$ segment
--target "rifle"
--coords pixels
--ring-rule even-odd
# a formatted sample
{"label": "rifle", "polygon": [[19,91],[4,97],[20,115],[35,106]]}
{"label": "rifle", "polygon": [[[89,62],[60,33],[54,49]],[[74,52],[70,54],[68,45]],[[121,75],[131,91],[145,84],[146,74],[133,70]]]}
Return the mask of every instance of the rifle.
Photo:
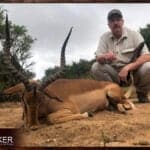
{"label": "rifle", "polygon": [[136,60],[141,54],[141,52],[144,46],[145,42],[141,42],[135,49],[133,53],[133,55],[130,61],[128,62],[130,63],[135,62],[133,61],[137,61]]}
{"label": "rifle", "polygon": [[[136,59],[140,56],[145,43],[146,42],[141,42],[134,50],[133,55],[128,63],[132,63],[136,61]],[[120,81],[120,85],[123,86],[129,86],[132,82],[133,84],[133,74],[132,76],[133,72],[134,71],[130,71],[127,76],[127,81]]]}

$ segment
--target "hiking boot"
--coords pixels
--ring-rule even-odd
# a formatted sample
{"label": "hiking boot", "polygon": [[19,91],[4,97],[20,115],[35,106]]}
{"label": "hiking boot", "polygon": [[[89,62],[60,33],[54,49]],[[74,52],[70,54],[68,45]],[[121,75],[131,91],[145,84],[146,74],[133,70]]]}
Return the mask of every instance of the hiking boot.
{"label": "hiking boot", "polygon": [[150,102],[146,93],[138,92],[137,91],[137,96],[140,103],[145,103]]}

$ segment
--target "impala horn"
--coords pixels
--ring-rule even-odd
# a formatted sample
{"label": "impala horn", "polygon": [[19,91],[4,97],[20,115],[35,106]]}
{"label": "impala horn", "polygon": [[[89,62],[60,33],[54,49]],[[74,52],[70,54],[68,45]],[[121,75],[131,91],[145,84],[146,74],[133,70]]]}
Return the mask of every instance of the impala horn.
{"label": "impala horn", "polygon": [[65,71],[66,62],[65,61],[65,54],[66,46],[70,37],[73,27],[71,27],[69,32],[62,46],[61,51],[60,66],[60,70],[54,74],[55,75],[50,76],[48,80],[42,83],[42,90],[44,88],[49,84],[61,77],[61,76]]}
{"label": "impala horn", "polygon": [[4,63],[9,71],[13,74],[15,78],[20,80],[24,84],[26,89],[27,89],[27,91],[31,90],[31,88],[28,78],[25,76],[18,70],[12,65],[11,59],[10,46],[11,48],[10,39],[10,30],[8,18],[8,16],[6,13],[6,17],[5,32],[5,39],[4,48],[4,52],[3,59]]}

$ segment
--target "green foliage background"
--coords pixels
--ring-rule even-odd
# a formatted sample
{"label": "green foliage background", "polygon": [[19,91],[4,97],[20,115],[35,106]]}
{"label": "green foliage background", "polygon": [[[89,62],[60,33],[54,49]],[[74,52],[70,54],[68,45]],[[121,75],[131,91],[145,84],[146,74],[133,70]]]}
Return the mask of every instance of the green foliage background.
{"label": "green foliage background", "polygon": [[[34,77],[35,75],[32,71],[31,73],[30,67],[33,66],[34,62],[28,63],[28,59],[32,57],[30,52],[32,44],[33,44],[36,39],[32,38],[28,33],[28,31],[25,26],[21,26],[13,24],[10,20],[9,23],[10,25],[11,45],[12,63],[16,65],[18,70],[21,70],[30,78]],[[7,87],[14,85],[19,82],[19,81],[12,76],[6,68],[4,64],[3,63],[3,51],[2,51],[5,40],[5,11],[1,6],[0,9],[0,38],[2,45],[2,49],[0,49],[0,90],[2,90],[6,88]],[[22,70],[24,69],[25,71]]]}
{"label": "green foliage background", "polygon": [[[88,61],[83,59],[79,59],[81,60],[77,63],[75,62],[74,61],[72,65],[68,65],[66,66],[66,70],[63,76],[63,78],[70,79],[88,78],[90,78],[88,79],[92,78],[90,71],[91,65],[93,64],[94,60]],[[51,76],[52,75],[59,70],[59,68],[57,65],[56,67],[47,69],[45,72],[45,77],[42,79],[45,80]]]}
{"label": "green foliage background", "polygon": [[148,46],[149,52],[150,50],[150,24],[147,24],[146,27],[142,28],[140,28],[140,32],[142,35],[145,41],[147,46]]}

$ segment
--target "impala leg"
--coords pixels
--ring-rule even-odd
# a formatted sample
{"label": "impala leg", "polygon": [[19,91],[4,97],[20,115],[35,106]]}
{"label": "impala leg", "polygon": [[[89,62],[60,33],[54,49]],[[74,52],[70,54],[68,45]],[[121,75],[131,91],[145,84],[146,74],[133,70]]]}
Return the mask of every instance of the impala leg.
{"label": "impala leg", "polygon": [[136,109],[134,105],[131,101],[127,100],[126,100],[122,103],[118,103],[117,106],[118,111],[125,114],[127,113],[127,110],[132,110]]}
{"label": "impala leg", "polygon": [[23,109],[22,118],[24,124],[22,125],[26,128],[28,128],[28,113],[27,112],[28,108],[26,107],[28,107],[27,102],[26,104],[23,98],[21,100]]}
{"label": "impala leg", "polygon": [[70,110],[66,109],[62,110],[61,110],[54,113],[49,114],[47,118],[48,120],[48,122],[53,123],[51,124],[66,122],[66,121],[75,120],[83,119],[88,117],[88,113],[86,112],[82,114],[78,113],[77,114],[73,114]]}
{"label": "impala leg", "polygon": [[117,104],[117,110],[120,112],[124,114],[128,113],[127,112],[123,106],[123,104],[119,104],[121,103]]}
{"label": "impala leg", "polygon": [[130,110],[133,109],[131,110],[135,109],[136,109],[136,108],[133,102],[129,100],[125,100],[124,104],[123,105],[126,110]]}

